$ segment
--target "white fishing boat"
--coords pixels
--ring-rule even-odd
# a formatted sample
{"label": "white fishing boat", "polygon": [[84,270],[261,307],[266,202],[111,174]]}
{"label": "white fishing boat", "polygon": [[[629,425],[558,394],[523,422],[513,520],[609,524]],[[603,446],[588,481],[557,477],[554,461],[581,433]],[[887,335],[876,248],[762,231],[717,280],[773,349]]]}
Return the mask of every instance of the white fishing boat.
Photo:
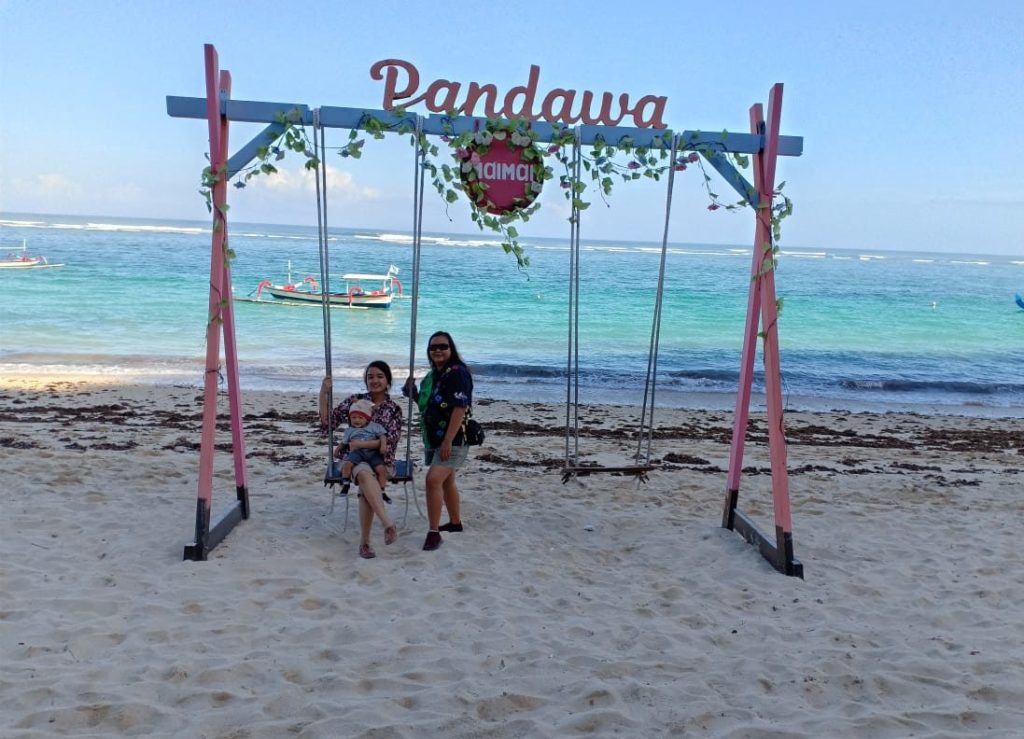
{"label": "white fishing boat", "polygon": [[45,256],[33,256],[28,254],[26,242],[23,240],[20,251],[10,251],[0,257],[0,269],[12,269],[17,270],[64,267],[63,264],[50,264]]}
{"label": "white fishing boat", "polygon": [[[394,298],[402,295],[402,285],[396,276],[400,270],[397,266],[391,265],[385,274],[348,273],[340,276],[344,284],[344,290],[330,291],[327,302],[333,307],[362,308],[390,308]],[[316,305],[323,305],[323,294],[315,277],[309,275],[299,282],[292,282],[290,261],[287,282],[282,285],[276,285],[270,280],[262,280],[246,300],[253,302]],[[265,295],[271,296],[270,300],[265,299]]]}

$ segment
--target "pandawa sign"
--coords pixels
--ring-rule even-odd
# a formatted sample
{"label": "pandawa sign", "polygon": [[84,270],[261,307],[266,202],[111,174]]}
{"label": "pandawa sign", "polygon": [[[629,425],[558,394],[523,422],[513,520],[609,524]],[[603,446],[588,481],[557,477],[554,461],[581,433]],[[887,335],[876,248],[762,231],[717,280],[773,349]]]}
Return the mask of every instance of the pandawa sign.
{"label": "pandawa sign", "polygon": [[393,110],[397,103],[407,108],[422,103],[428,111],[442,114],[457,110],[462,115],[535,121],[542,120],[551,123],[617,126],[628,118],[627,124],[639,128],[666,129],[663,118],[667,97],[646,94],[633,102],[628,94],[602,93],[599,98],[592,91],[554,88],[543,94],[538,91],[540,68],[531,64],[527,84],[513,87],[502,96],[495,84],[472,82],[466,84],[438,78],[420,92],[420,73],[412,63],[397,59],[385,59],[377,62],[370,67],[371,79],[384,81],[383,109]]}

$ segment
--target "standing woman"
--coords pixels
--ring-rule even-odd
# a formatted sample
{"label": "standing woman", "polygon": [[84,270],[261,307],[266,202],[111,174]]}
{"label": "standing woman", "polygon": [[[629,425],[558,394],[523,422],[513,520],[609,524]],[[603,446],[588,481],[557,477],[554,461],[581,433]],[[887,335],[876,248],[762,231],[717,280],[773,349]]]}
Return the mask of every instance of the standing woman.
{"label": "standing woman", "polygon": [[[441,531],[458,532],[463,530],[460,514],[460,497],[456,482],[456,473],[466,462],[469,447],[465,445],[464,422],[472,402],[473,380],[470,372],[461,359],[453,339],[447,332],[438,331],[429,338],[426,350],[432,370],[424,380],[422,389],[418,391],[413,377],[408,377],[402,394],[415,396],[421,411],[421,421],[424,427],[425,461],[429,468],[426,477],[426,500],[428,519],[428,530],[423,550],[437,550],[442,544]],[[449,522],[439,527],[442,505],[448,512]]]}
{"label": "standing woman", "polygon": [[[356,393],[344,399],[329,414],[328,395],[333,382],[329,376],[323,380],[319,395],[319,416],[322,429],[335,428],[347,422],[349,409],[356,400],[367,399],[374,404],[371,421],[379,423],[387,432],[387,449],[383,456],[390,475],[394,473],[395,455],[401,435],[403,414],[401,408],[390,397],[392,374],[390,366],[385,361],[375,360],[369,364],[364,372],[365,393]],[[379,518],[384,529],[384,544],[390,546],[397,538],[397,528],[389,516],[383,500],[383,491],[373,471],[367,463],[360,463],[353,471],[353,478],[359,488],[360,556],[367,559],[375,557],[376,553],[370,544],[370,535],[374,514]]]}

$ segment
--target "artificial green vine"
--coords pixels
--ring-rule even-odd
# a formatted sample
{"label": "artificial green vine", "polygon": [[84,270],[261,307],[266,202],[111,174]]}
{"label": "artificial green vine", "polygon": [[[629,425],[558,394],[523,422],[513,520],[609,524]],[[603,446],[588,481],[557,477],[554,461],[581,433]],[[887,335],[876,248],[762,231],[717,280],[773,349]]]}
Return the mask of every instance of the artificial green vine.
{"label": "artificial green vine", "polygon": [[[538,137],[526,120],[506,121],[488,120],[482,130],[454,135],[451,129],[440,138],[456,155],[456,165],[435,163],[441,150],[421,133],[417,142],[414,128],[405,117],[405,110],[398,108],[393,112],[403,120],[396,124],[386,123],[366,113],[357,127],[350,130],[348,142],[337,150],[341,158],[361,158],[365,139],[359,137],[363,131],[375,139],[383,139],[387,132],[412,135],[411,144],[419,143],[426,156],[424,165],[432,177],[432,185],[448,206],[457,201],[461,192],[470,199],[471,217],[481,230],[486,228],[501,235],[503,250],[516,258],[518,268],[529,267],[529,260],[520,244],[516,222],[527,222],[541,205],[535,200],[501,215],[493,215],[479,205],[479,190],[487,187],[479,182],[473,194],[467,193],[462,181],[466,165],[456,154],[471,144],[485,147],[492,139],[507,140],[523,149],[524,159],[532,163],[539,179],[547,181],[555,178],[552,167],[545,165],[543,159],[548,156],[560,163],[563,173],[558,176],[560,186],[575,212],[585,210],[592,204],[583,198],[589,185],[573,176],[572,169],[573,131],[567,128],[561,130],[545,148],[537,148]],[[708,210],[735,210],[749,206],[746,199],[726,204],[710,188],[711,179],[702,160],[724,155],[742,170],[749,166],[749,157],[724,150],[724,144],[696,143],[678,152],[675,161],[668,161],[672,143],[666,134],[654,138],[650,146],[639,146],[627,135],[615,143],[600,139],[586,152],[581,154],[581,164],[603,201],[611,195],[617,178],[625,182],[648,178],[658,181],[672,167],[682,172],[695,165],[702,171],[704,188],[710,201]],[[307,170],[317,170],[321,163],[302,122],[302,110],[296,109],[276,116],[282,132],[267,135],[271,138],[266,145],[258,148],[255,161],[239,173],[234,185],[242,189],[254,176],[274,174],[278,171],[273,162],[283,160],[289,150],[307,157],[304,165]],[[758,207],[770,209],[772,239],[766,249],[771,251],[756,279],[777,267],[778,242],[781,238],[781,222],[792,213],[792,201],[782,193],[784,182],[775,189],[771,203]],[[226,176],[226,166],[215,173],[208,166],[203,170],[201,191],[209,211],[213,210],[212,187]],[[622,163],[618,158],[621,154],[629,161]],[[469,181],[474,180],[474,172],[469,172]],[[728,132],[722,131],[723,143]]]}

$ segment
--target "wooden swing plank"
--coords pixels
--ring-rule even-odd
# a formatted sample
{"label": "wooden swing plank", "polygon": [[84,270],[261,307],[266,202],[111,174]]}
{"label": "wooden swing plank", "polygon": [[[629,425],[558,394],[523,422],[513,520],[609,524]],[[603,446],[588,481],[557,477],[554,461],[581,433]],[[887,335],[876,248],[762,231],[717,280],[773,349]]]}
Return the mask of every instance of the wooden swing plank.
{"label": "wooden swing plank", "polygon": [[657,465],[641,465],[606,467],[602,466],[568,465],[562,469],[562,480],[563,484],[573,477],[594,474],[628,474],[638,476],[642,481],[646,482],[648,472],[658,469]]}

